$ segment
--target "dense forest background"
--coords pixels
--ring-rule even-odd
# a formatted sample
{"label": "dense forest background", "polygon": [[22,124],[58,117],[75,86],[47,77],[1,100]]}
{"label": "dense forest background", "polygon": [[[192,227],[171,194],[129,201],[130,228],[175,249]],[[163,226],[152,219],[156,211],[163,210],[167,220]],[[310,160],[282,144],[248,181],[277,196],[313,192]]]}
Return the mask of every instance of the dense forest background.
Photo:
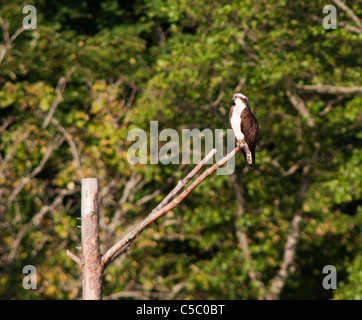
{"label": "dense forest background", "polygon": [[[228,128],[228,114],[233,93],[241,92],[247,95],[252,110],[259,120],[260,132],[256,155],[256,168],[250,171],[240,153],[236,158],[236,171],[230,176],[213,175],[205,181],[179,206],[155,222],[132,244],[131,248],[108,267],[104,275],[103,299],[362,299],[361,245],[362,205],[362,111],[361,79],[362,57],[362,8],[359,0],[301,1],[271,0],[236,1],[146,0],[61,1],[43,0],[29,2],[14,0],[0,2],[0,295],[4,299],[81,299],[81,282],[79,268],[66,254],[66,248],[76,252],[79,245],[80,185],[82,177],[98,177],[99,185],[101,246],[103,251],[118,240],[126,230],[149,213],[177,183],[193,168],[193,164],[130,164],[127,159],[127,134],[131,129],[140,128],[149,133],[150,121],[159,120],[159,129]],[[28,3],[37,8],[37,30],[22,30],[23,8]],[[37,272],[37,290],[25,290],[22,285],[24,265],[35,265]],[[338,286],[335,290],[324,290],[322,269],[327,265],[336,266]],[[337,9],[337,29],[323,29],[323,7],[330,4]]]}

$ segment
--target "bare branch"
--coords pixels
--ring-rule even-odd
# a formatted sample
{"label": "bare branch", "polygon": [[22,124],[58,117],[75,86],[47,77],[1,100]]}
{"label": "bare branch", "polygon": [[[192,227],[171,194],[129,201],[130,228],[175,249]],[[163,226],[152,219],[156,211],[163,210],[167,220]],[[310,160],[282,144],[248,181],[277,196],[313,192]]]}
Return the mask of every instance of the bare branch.
{"label": "bare branch", "polygon": [[[163,184],[162,187],[153,192],[152,193],[145,196],[144,196],[135,203],[135,206],[140,206],[150,201],[162,193],[165,189],[169,187],[175,179],[175,177],[174,176],[170,176]],[[185,166],[185,164],[180,164],[180,166],[176,170],[175,172],[179,171],[179,170]]]}
{"label": "bare branch", "polygon": [[348,14],[358,27],[360,33],[361,31],[362,33],[362,23],[361,21],[351,8],[350,8],[346,5],[344,1],[338,0],[333,0],[334,3],[344,11]]}
{"label": "bare branch", "polygon": [[20,134],[14,142],[10,150],[5,157],[1,162],[0,169],[0,177],[1,179],[4,175],[4,170],[7,164],[13,157],[16,151],[17,146],[23,141],[27,139],[29,137],[30,133],[29,129],[27,132]]}
{"label": "bare branch", "polygon": [[235,86],[234,92],[240,92],[240,91],[245,84],[246,82],[246,78],[242,77],[244,78],[241,78],[239,82],[236,87]]}
{"label": "bare branch", "polygon": [[304,102],[297,94],[293,93],[289,90],[287,90],[286,93],[290,100],[290,101],[294,107],[302,116],[308,120],[308,122],[307,122],[309,127],[313,127],[315,126],[315,122],[313,118],[311,116],[308,109],[305,104]]}
{"label": "bare branch", "polygon": [[327,106],[319,113],[319,117],[320,115],[321,117],[328,113],[332,108],[334,105],[343,100],[344,97],[341,95],[342,96],[338,96],[336,99],[330,100],[327,104]]}
{"label": "bare branch", "polygon": [[300,227],[302,220],[302,212],[300,209],[295,215],[292,220],[286,244],[285,243],[283,259],[280,270],[274,277],[271,282],[271,286],[269,291],[267,294],[267,298],[273,300],[278,298],[280,293],[282,289],[285,285],[289,276],[290,271],[290,267],[294,261],[295,254],[300,232]]}
{"label": "bare branch", "polygon": [[299,191],[297,197],[297,203],[299,204],[300,208],[295,214],[291,222],[286,243],[284,248],[284,252],[282,261],[280,269],[270,282],[270,288],[266,294],[267,299],[278,299],[282,289],[285,285],[288,279],[290,272],[290,267],[293,265],[297,246],[301,230],[301,225],[303,218],[303,210],[302,208],[305,197],[310,184],[310,173],[312,168],[315,164],[317,162],[319,149],[320,149],[320,145],[317,141],[315,144],[315,149],[310,163],[304,166],[302,176],[302,183]]}
{"label": "bare branch", "polygon": [[49,205],[44,205],[39,212],[35,214],[29,222],[21,227],[17,234],[10,251],[8,257],[5,259],[8,263],[13,260],[15,256],[19,246],[26,233],[33,227],[40,224],[45,214],[50,211],[54,210],[57,206],[61,204],[65,196],[72,194],[76,192],[76,190],[68,191],[70,190],[62,189],[52,203]]}
{"label": "bare branch", "polygon": [[45,129],[48,125],[59,103],[62,101],[63,97],[63,93],[66,86],[72,74],[75,70],[76,68],[75,64],[66,75],[61,77],[60,78],[58,82],[57,86],[55,90],[56,93],[56,97],[46,117],[42,126],[42,129]]}
{"label": "bare branch", "polygon": [[103,258],[103,263],[105,267],[122,253],[127,250],[134,240],[153,222],[160,217],[180,204],[197,186],[217,169],[238,153],[244,146],[240,145],[210,168],[206,169],[189,187],[185,189],[176,197],[179,191],[183,189],[188,181],[192,178],[192,176],[200,170],[202,166],[206,163],[208,158],[216,152],[215,148],[188,174],[186,178],[178,183],[178,184],[168,195],[148,216],[148,217],[139,223],[119,241],[107,251]]}
{"label": "bare branch", "polygon": [[302,161],[300,161],[296,163],[289,168],[289,169],[284,172],[283,172],[282,176],[285,177],[291,175],[295,172],[301,167],[302,163]]}
{"label": "bare branch", "polygon": [[162,193],[162,189],[164,188],[159,188],[161,189],[156,190],[150,194],[147,195],[138,200],[135,204],[136,207],[140,206],[150,201]]}
{"label": "bare branch", "polygon": [[9,24],[7,20],[0,17],[0,26],[3,30],[4,39],[4,43],[2,44],[3,48],[2,52],[0,54],[0,65],[5,55],[11,47],[12,42],[26,29],[22,27],[16,30],[14,34],[10,37],[9,36],[8,27],[9,29]]}
{"label": "bare branch", "polygon": [[[251,255],[249,248],[248,242],[248,238],[246,232],[237,227],[236,230],[236,234],[238,241],[240,249],[244,252],[244,256],[249,265],[248,273],[250,278],[255,284],[258,288],[262,298],[264,298],[266,291],[265,286],[263,282],[259,273],[255,271],[255,263]],[[237,183],[236,175],[233,175],[233,182],[236,196],[238,203],[238,208],[236,216],[238,220],[245,214],[244,208],[245,202],[242,194],[242,190],[241,186]]]}
{"label": "bare branch", "polygon": [[339,24],[345,28],[345,30],[353,32],[359,34],[362,32],[362,29],[360,29],[354,26],[352,26],[342,21],[343,22],[339,22]]}
{"label": "bare branch", "polygon": [[318,84],[316,85],[296,85],[297,88],[302,90],[311,91],[315,91],[321,93],[325,93],[338,94],[343,93],[348,94],[352,94],[362,92],[362,86],[348,87],[339,86],[327,85]]}
{"label": "bare branch", "polygon": [[79,265],[81,265],[81,259],[69,250],[66,251],[67,255],[68,256]]}
{"label": "bare branch", "polygon": [[133,81],[132,82],[128,82],[128,83],[131,87],[131,93],[126,105],[126,109],[130,109],[131,106],[133,102],[137,91],[137,87]]}
{"label": "bare branch", "polygon": [[211,159],[216,152],[216,149],[213,149],[185,178],[183,180],[179,181],[175,188],[166,196],[163,200],[151,213],[151,214],[156,211],[161,209],[166,205],[168,204],[170,200],[176,196],[187,184],[200,170],[206,163],[209,159]]}
{"label": "bare branch", "polygon": [[7,118],[3,120],[3,124],[0,127],[0,134],[4,132],[8,126],[12,124],[13,123],[15,119],[12,115]]}
{"label": "bare branch", "polygon": [[55,140],[47,149],[41,161],[28,176],[22,178],[18,185],[13,191],[9,197],[7,203],[10,204],[15,198],[18,194],[31,179],[41,172],[49,158],[55,149],[59,147],[64,141],[64,138],[59,135],[55,138]]}
{"label": "bare branch", "polygon": [[82,178],[83,178],[83,173],[81,165],[80,158],[77,148],[71,136],[55,117],[50,119],[50,120],[59,130],[60,131],[70,147],[73,158],[78,171],[78,175]]}
{"label": "bare branch", "polygon": [[134,172],[132,172],[132,174],[130,178],[127,182],[124,189],[122,196],[119,201],[119,205],[121,206],[125,204],[133,188],[139,183],[142,178],[142,177],[139,173],[138,175]]}
{"label": "bare branch", "polygon": [[239,37],[235,38],[242,47],[248,56],[252,59],[258,60],[259,58],[253,51],[253,49],[251,48],[246,44],[245,37],[248,37],[250,40],[251,38],[254,43],[256,40],[255,38],[251,37],[249,33],[250,29],[246,26]]}
{"label": "bare branch", "polygon": [[[83,178],[83,173],[81,165],[79,153],[75,144],[73,141],[72,137],[56,118],[52,117],[51,116],[50,121],[50,122],[57,127],[57,128],[61,133],[67,142],[71,150],[72,156],[78,171],[79,178]],[[40,110],[36,110],[36,113],[40,119],[46,117],[44,112]]]}
{"label": "bare branch", "polygon": [[123,207],[135,186],[139,183],[142,178],[141,174],[137,174],[133,171],[130,177],[125,185],[122,196],[118,201],[119,209],[117,209],[110,223],[107,225],[108,233],[112,233],[116,227],[119,222],[120,218],[124,212]]}
{"label": "bare branch", "polygon": [[282,177],[286,177],[293,174],[302,166],[303,162],[303,160],[300,160],[298,161],[288,169],[286,170],[280,165],[277,158],[273,158],[271,162],[275,167],[281,171],[282,175]]}
{"label": "bare branch", "polygon": [[165,33],[162,28],[161,25],[161,24],[158,20],[156,23],[156,29],[159,39],[158,43],[160,47],[161,46],[164,46],[165,42],[166,42],[166,38]]}
{"label": "bare branch", "polygon": [[210,110],[208,109],[213,108],[219,105],[219,104],[222,99],[224,92],[223,88],[221,88],[217,98],[212,102],[208,104],[200,106],[200,109],[206,110]]}

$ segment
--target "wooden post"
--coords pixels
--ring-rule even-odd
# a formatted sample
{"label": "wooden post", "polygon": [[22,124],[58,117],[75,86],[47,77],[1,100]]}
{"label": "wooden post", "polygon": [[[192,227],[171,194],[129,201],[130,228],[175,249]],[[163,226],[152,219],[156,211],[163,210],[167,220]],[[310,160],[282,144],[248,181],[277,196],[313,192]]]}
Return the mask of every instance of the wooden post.
{"label": "wooden post", "polygon": [[82,180],[81,204],[82,232],[82,263],[83,287],[83,300],[101,300],[102,296],[102,284],[103,266],[99,241],[99,223],[98,200],[98,182],[97,178],[86,178]]}

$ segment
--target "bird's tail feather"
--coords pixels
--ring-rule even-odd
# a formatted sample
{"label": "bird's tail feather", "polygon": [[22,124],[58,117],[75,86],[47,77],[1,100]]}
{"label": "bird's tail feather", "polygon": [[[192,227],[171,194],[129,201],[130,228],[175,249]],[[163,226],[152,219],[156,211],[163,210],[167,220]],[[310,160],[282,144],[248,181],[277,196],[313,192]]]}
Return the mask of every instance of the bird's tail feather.
{"label": "bird's tail feather", "polygon": [[250,154],[249,152],[246,156],[247,163],[252,167],[250,168],[254,168],[254,162],[253,160],[251,152]]}
{"label": "bird's tail feather", "polygon": [[245,158],[247,163],[251,166],[252,169],[254,169],[255,163],[253,158],[252,153],[248,152],[244,152],[246,151],[242,149],[242,152]]}
{"label": "bird's tail feather", "polygon": [[253,163],[252,158],[252,157],[251,153],[248,153],[246,157],[246,159],[248,163],[248,164],[252,165],[252,161]]}

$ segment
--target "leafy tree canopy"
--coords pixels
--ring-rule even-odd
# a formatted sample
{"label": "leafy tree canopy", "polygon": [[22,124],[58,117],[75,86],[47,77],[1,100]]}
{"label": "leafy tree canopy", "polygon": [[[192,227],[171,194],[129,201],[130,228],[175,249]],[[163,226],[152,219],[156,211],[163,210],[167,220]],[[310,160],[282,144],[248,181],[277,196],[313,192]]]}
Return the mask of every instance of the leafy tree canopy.
{"label": "leafy tree canopy", "polygon": [[[100,186],[100,222],[102,251],[106,250],[136,221],[145,217],[195,165],[189,164],[131,165],[126,157],[130,143],[126,138],[131,129],[140,128],[149,133],[150,121],[159,120],[159,129],[227,129],[232,94],[239,90],[245,94],[260,126],[255,170],[248,170],[242,156],[237,157],[235,174],[228,176],[212,176],[195,190],[184,203],[148,228],[126,253],[109,266],[104,276],[104,297],[166,299],[256,299],[261,298],[302,299],[361,299],[361,252],[362,180],[361,123],[362,9],[358,1],[330,1],[337,8],[337,29],[323,29],[325,1],[248,0],[244,1],[175,0],[34,1],[37,12],[37,29],[23,31],[10,43],[11,38],[22,26],[24,1],[0,1],[0,51],[0,155],[0,296],[5,299],[76,299],[80,297],[81,281],[77,267],[66,255],[66,250],[79,246],[80,185],[81,177],[98,177]],[[30,264],[37,267],[38,290],[26,290],[22,287],[23,267]],[[322,285],[324,265],[334,265],[338,273],[338,289],[326,291]],[[295,247],[290,250],[286,246],[292,238],[293,224],[297,235]],[[287,275],[278,288],[278,273],[283,269]],[[295,249],[291,263],[286,265],[288,254]]]}

